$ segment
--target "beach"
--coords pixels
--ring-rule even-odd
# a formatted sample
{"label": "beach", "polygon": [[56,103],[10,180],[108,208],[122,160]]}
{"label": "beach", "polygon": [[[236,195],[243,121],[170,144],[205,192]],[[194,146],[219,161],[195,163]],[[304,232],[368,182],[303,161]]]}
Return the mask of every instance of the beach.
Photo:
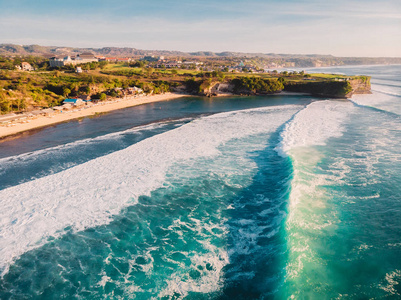
{"label": "beach", "polygon": [[27,131],[44,127],[80,118],[87,117],[116,110],[139,105],[174,99],[186,96],[188,95],[173,93],[163,93],[165,94],[150,95],[139,97],[135,97],[133,96],[120,99],[116,98],[109,101],[100,102],[89,107],[81,107],[67,111],[65,111],[48,116],[37,116],[17,121],[7,125],[0,126],[0,139],[3,138]]}

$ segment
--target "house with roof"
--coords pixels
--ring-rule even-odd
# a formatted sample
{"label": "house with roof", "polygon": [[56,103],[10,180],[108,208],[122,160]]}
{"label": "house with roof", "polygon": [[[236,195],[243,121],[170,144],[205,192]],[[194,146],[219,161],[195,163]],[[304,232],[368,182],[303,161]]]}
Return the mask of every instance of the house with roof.
{"label": "house with roof", "polygon": [[74,65],[75,63],[75,61],[69,56],[61,57],[55,56],[50,58],[49,59],[49,63],[50,67],[60,67],[68,65]]}
{"label": "house with roof", "polygon": [[27,62],[22,62],[21,65],[21,69],[24,71],[32,71],[35,69]]}
{"label": "house with roof", "polygon": [[81,99],[77,98],[68,98],[63,101],[63,106],[67,104],[67,105],[76,106],[80,106],[85,104],[85,101]]}
{"label": "house with roof", "polygon": [[98,62],[98,58],[96,58],[94,54],[90,52],[83,52],[85,53],[78,54],[75,59],[75,60],[77,64],[92,62]]}
{"label": "house with roof", "polygon": [[142,94],[144,93],[143,89],[133,86],[135,87],[129,87],[123,90],[122,91],[124,95],[137,95]]}

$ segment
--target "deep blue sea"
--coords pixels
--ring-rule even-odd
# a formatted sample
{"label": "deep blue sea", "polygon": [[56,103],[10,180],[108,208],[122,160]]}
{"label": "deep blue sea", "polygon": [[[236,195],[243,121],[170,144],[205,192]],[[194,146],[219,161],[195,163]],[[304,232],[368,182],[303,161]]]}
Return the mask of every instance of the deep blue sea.
{"label": "deep blue sea", "polygon": [[401,66],[363,66],[313,69],[308,72],[372,75],[372,95],[355,95],[351,100],[334,100],[298,95],[278,95],[262,97],[186,98],[134,107],[91,118],[61,124],[0,142],[0,299],[400,299],[401,293]]}

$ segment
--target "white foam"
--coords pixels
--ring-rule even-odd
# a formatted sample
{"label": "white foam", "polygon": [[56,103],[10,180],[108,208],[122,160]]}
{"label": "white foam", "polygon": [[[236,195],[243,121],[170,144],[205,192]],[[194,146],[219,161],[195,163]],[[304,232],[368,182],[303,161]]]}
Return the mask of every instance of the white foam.
{"label": "white foam", "polygon": [[398,292],[397,287],[401,281],[401,271],[396,269],[392,272],[386,274],[384,283],[379,285],[379,287],[383,290],[388,293],[388,295],[400,296],[401,294]]}
{"label": "white foam", "polygon": [[58,173],[0,191],[0,270],[5,273],[9,264],[24,252],[44,244],[49,236],[60,236],[69,225],[75,230],[82,230],[86,228],[108,223],[113,215],[119,213],[123,207],[135,204],[139,196],[148,194],[163,184],[165,174],[171,165],[203,156],[219,155],[218,147],[230,140],[256,134],[268,133],[274,131],[302,107],[288,106],[264,108],[218,114],[198,119],[183,126],[142,141],[125,149],[93,160]]}
{"label": "white foam", "polygon": [[326,101],[320,101],[311,103],[303,110],[296,114],[292,121],[287,124],[281,135],[281,143],[276,149],[280,155],[287,155],[289,150],[300,147],[305,147],[319,145],[325,145],[328,138],[342,136],[343,130],[343,123],[347,118],[354,107],[352,103],[328,100]]}
{"label": "white foam", "polygon": [[401,115],[401,105],[399,99],[395,98],[395,94],[390,93],[378,92],[373,90],[373,94],[365,95],[354,95],[351,101],[359,105],[376,108],[385,111]]}
{"label": "white foam", "polygon": [[286,227],[290,237],[289,242],[289,262],[287,266],[288,281],[294,280],[303,274],[304,265],[310,266],[320,259],[318,254],[312,245],[311,236],[316,237],[321,231],[326,234],[335,228],[337,220],[336,212],[327,209],[327,196],[324,186],[336,182],[345,176],[346,171],[340,165],[330,174],[320,174],[314,169],[324,154],[313,146],[325,145],[330,138],[343,136],[344,125],[352,112],[356,109],[354,105],[347,101],[330,101],[314,102],[298,113],[294,117],[285,127],[281,135],[281,142],[277,150],[280,155],[288,155],[292,156],[294,169],[289,202],[289,212],[286,222]]}
{"label": "white foam", "polygon": [[[167,282],[167,287],[162,290],[155,299],[160,299],[164,297],[169,298],[179,293],[181,299],[185,298],[189,292],[195,292],[204,294],[211,293],[221,290],[223,283],[223,267],[229,263],[229,258],[226,252],[221,249],[216,248],[206,254],[202,255],[195,254],[195,255],[191,257],[191,264],[190,269],[195,270],[199,273],[199,278],[195,279],[191,278],[187,273],[182,275],[182,271],[172,274]],[[212,267],[209,271],[207,268],[208,265]],[[200,270],[199,266],[202,267]]]}
{"label": "white foam", "polygon": [[384,89],[374,88],[376,89],[372,89],[372,91],[388,95],[392,96],[401,97],[401,94],[393,91],[383,90]]}
{"label": "white foam", "polygon": [[[56,146],[34,151],[21,154],[13,156],[1,158],[0,161],[0,166],[3,166],[8,163],[15,163],[15,161],[24,161],[43,156],[44,155],[62,150],[69,151],[74,148],[81,145],[87,145],[91,143],[96,143],[101,141],[108,140],[117,139],[125,135],[130,134],[135,134],[142,131],[147,130],[151,130],[161,128],[172,122],[170,121],[166,121],[162,122],[154,123],[151,124],[139,126],[122,131],[110,133],[105,135],[92,138],[88,138]],[[185,122],[191,120],[190,118],[186,118],[178,121]],[[180,126],[183,123],[179,123]]]}

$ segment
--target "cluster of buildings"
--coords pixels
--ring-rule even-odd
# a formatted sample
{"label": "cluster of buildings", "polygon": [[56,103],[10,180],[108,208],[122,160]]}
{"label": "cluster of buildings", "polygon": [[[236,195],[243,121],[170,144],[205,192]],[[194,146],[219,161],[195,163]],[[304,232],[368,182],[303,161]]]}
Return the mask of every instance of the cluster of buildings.
{"label": "cluster of buildings", "polygon": [[108,62],[125,62],[130,63],[132,60],[132,58],[122,57],[110,57],[96,56],[92,53],[88,52],[84,52],[86,53],[79,54],[76,56],[70,56],[60,57],[56,56],[52,57],[49,59],[49,63],[50,67],[60,67],[70,65],[75,65],[88,63],[93,62],[107,61]]}
{"label": "cluster of buildings", "polygon": [[[93,53],[87,52],[73,56],[68,56],[62,57],[56,56],[49,58],[49,63],[50,67],[61,67],[69,65],[73,65],[73,66],[92,62],[96,62],[105,61],[113,63],[125,62],[129,63],[135,60],[133,58],[125,57],[113,57],[95,56]],[[145,56],[139,60],[141,60],[150,63],[157,68],[184,68],[188,69],[192,68],[199,69],[199,67],[203,65],[203,62],[195,61],[168,60],[163,56],[155,56],[151,55],[149,56]],[[80,74],[81,70],[77,68],[77,72]]]}
{"label": "cluster of buildings", "polygon": [[121,88],[117,88],[113,89],[118,93],[121,93],[122,96],[140,95],[141,95],[145,94],[144,93],[143,89],[139,88],[134,86],[135,87],[129,87],[125,89]]}
{"label": "cluster of buildings", "polygon": [[232,72],[239,73],[243,72],[256,73],[260,73],[265,71],[260,69],[259,69],[254,66],[250,65],[247,65],[242,61],[236,65],[227,65],[221,66],[219,67],[219,71],[226,72]]}
{"label": "cluster of buildings", "polygon": [[203,62],[195,61],[185,61],[183,62],[179,60],[168,60],[162,59],[164,60],[159,60],[155,66],[157,68],[198,68],[203,65]]}
{"label": "cluster of buildings", "polygon": [[153,63],[152,66],[156,68],[182,68],[186,69],[193,68],[198,68],[204,64],[203,62],[197,61],[182,61],[178,59],[172,59],[168,60],[163,56],[156,56],[153,55],[149,56],[144,56],[141,60],[146,62]]}

